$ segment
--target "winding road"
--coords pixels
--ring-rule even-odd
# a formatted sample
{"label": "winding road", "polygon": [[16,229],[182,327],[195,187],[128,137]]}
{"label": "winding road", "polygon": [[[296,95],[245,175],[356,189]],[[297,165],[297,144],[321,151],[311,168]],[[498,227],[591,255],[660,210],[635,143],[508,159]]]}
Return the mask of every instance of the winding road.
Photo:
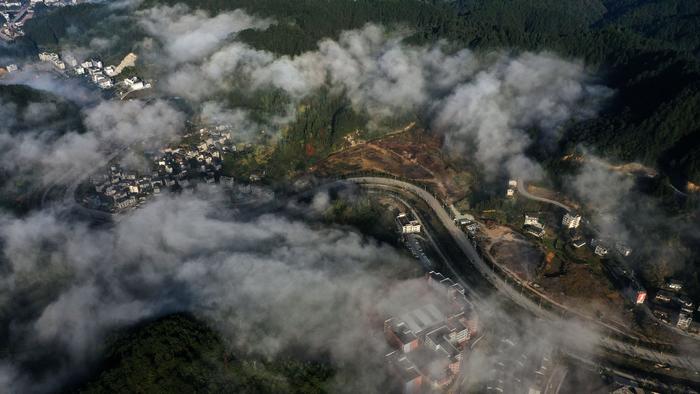
{"label": "winding road", "polygon": [[517,189],[519,194],[528,199],[534,200],[546,203],[555,205],[569,212],[573,209],[558,201],[536,196],[528,192],[526,187],[524,186],[525,182],[521,179],[517,179]]}
{"label": "winding road", "polygon": [[[455,243],[468,259],[470,264],[502,294],[527,311],[538,317],[555,322],[563,321],[559,314],[543,307],[522,293],[522,287],[530,290],[528,284],[520,282],[516,279],[510,280],[521,286],[521,290],[516,289],[499,276],[480,256],[463,231],[457,227],[451,217],[439,201],[429,192],[415,185],[395,179],[376,177],[357,177],[344,180],[362,186],[375,186],[380,185],[401,190],[418,197],[426,203],[435,216],[448,232]],[[593,334],[598,345],[612,352],[648,362],[665,364],[676,368],[693,372],[695,381],[700,382],[700,359],[696,356],[684,356],[673,354],[669,354],[644,346],[638,345],[639,339],[617,328],[598,321],[593,320],[561,305],[554,303],[555,307],[568,315],[596,326],[603,332],[613,333],[627,338],[626,342],[606,335]],[[571,343],[581,344],[580,336],[586,334],[586,330],[572,330]],[[579,354],[585,350],[578,346],[568,350]],[[458,275],[458,271],[452,268],[453,274]],[[460,282],[464,282],[460,277],[455,276]],[[592,350],[596,343],[590,343],[593,347],[587,350]],[[585,357],[593,357],[592,353]]]}
{"label": "winding road", "polygon": [[[677,327],[676,325],[668,323],[656,317],[651,309],[645,304],[642,309],[649,319],[665,327],[676,334],[679,335],[696,340],[700,338],[700,336],[696,334],[690,333]],[[541,197],[536,196],[528,192],[524,182],[522,179],[518,179],[517,184],[518,192],[525,198],[551,204],[562,208],[570,213],[573,209],[557,201]],[[633,275],[630,279],[634,282],[637,282]],[[669,183],[669,185],[677,191],[673,185]],[[631,270],[626,270],[629,272],[634,272]]]}

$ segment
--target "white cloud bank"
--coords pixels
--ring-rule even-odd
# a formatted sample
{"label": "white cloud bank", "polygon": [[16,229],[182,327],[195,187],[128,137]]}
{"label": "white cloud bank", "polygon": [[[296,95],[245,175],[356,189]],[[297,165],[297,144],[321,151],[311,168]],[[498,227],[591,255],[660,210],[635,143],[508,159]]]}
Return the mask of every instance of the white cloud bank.
{"label": "white cloud bank", "polygon": [[[541,129],[541,141],[556,142],[559,128],[568,121],[593,117],[601,102],[610,95],[610,90],[597,84],[581,63],[564,60],[551,53],[476,53],[469,50],[452,51],[444,41],[424,46],[406,45],[401,34],[389,32],[382,27],[370,24],[361,29],[343,32],[337,40],[325,39],[318,43],[318,49],[295,56],[279,56],[267,51],[255,49],[230,35],[245,28],[265,29],[271,22],[257,19],[239,11],[210,16],[199,11],[191,12],[182,7],[170,8],[159,7],[141,13],[141,24],[156,26],[149,29],[165,50],[163,63],[170,65],[163,87],[168,92],[196,102],[206,102],[224,92],[235,91],[248,92],[264,89],[280,89],[297,101],[313,94],[323,87],[347,95],[355,110],[367,113],[374,121],[406,114],[420,114],[432,120],[431,127],[446,135],[446,145],[459,152],[473,153],[489,174],[506,171],[515,177],[534,178],[541,174],[538,164],[528,159],[524,152],[534,142],[524,130],[534,127]],[[192,46],[184,43],[201,33],[185,28],[189,23],[212,28],[200,52],[170,49]],[[224,30],[220,25],[220,19],[232,20]]]}

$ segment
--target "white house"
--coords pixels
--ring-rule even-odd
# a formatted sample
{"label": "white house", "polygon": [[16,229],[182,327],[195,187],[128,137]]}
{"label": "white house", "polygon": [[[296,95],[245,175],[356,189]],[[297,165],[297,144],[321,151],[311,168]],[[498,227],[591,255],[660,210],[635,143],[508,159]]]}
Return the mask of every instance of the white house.
{"label": "white house", "polygon": [[579,227],[581,219],[581,215],[566,213],[563,217],[562,221],[562,225],[567,228],[571,229]]}
{"label": "white house", "polygon": [[419,233],[421,231],[421,227],[420,223],[416,220],[410,219],[406,213],[402,213],[397,216],[396,220],[400,227],[403,234]]}
{"label": "white house", "polygon": [[65,70],[66,67],[64,62],[60,60],[57,60],[52,62],[52,64],[57,68],[61,70]]}
{"label": "white house", "polygon": [[38,56],[41,61],[48,62],[52,62],[58,60],[59,60],[59,58],[58,54],[49,52],[40,52]]}
{"label": "white house", "polygon": [[692,322],[692,316],[685,313],[680,313],[678,318],[677,327],[686,330],[689,328]]}
{"label": "white house", "polygon": [[599,256],[603,257],[603,256],[607,255],[608,251],[605,247],[599,244],[595,246],[594,253]]}
{"label": "white house", "polygon": [[539,222],[539,218],[527,215],[525,215],[524,224],[524,225],[528,226],[533,226],[538,228],[542,228],[545,226]]}
{"label": "white house", "polygon": [[98,83],[98,86],[103,89],[108,89],[114,86],[111,80],[110,79],[106,79]]}

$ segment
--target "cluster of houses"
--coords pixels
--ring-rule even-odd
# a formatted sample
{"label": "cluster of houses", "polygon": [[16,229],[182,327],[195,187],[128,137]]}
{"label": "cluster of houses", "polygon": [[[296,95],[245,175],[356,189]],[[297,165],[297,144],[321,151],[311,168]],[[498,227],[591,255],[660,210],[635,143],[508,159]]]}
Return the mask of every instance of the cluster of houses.
{"label": "cluster of houses", "polygon": [[56,7],[74,5],[84,2],[86,0],[0,0],[0,15],[6,20],[0,28],[0,39],[7,41],[12,41],[25,35],[24,28],[25,23],[34,16],[35,8],[39,3],[49,7]]}
{"label": "cluster of houses", "polygon": [[[116,86],[113,78],[117,77],[121,71],[118,67],[112,66],[104,66],[102,61],[98,59],[91,59],[80,62],[72,55],[68,54],[63,57],[56,53],[48,52],[43,52],[39,54],[39,59],[43,62],[50,63],[58,70],[62,72],[69,70],[75,75],[88,77],[91,82],[102,89],[110,89]],[[135,76],[130,78],[126,78],[116,84],[123,88],[126,92],[141,90],[151,88],[151,84],[142,80]]]}
{"label": "cluster of houses", "polygon": [[693,301],[687,295],[683,290],[683,283],[677,279],[672,279],[667,282],[665,286],[657,292],[653,300],[655,305],[653,312],[654,316],[660,320],[668,324],[673,324],[673,317],[676,317],[675,324],[678,328],[685,330],[689,329],[691,325],[695,306]]}
{"label": "cluster of houses", "polygon": [[384,324],[384,332],[387,341],[395,350],[386,355],[387,367],[396,380],[398,392],[413,393],[445,388],[452,383],[459,373],[466,345],[477,331],[478,318],[472,306],[466,299],[464,288],[438,272],[432,271],[426,275],[426,290],[432,294],[436,301],[427,303],[417,308],[409,310],[398,316],[387,319]]}
{"label": "cluster of houses", "polygon": [[98,208],[113,211],[118,211],[133,207],[145,201],[150,194],[159,194],[162,188],[167,185],[166,181],[154,173],[147,176],[140,175],[135,172],[126,170],[117,165],[112,165],[107,173],[103,173],[90,178],[97,194],[89,200],[93,208]]}
{"label": "cluster of houses", "polygon": [[103,64],[101,60],[91,59],[78,64],[77,60],[72,57],[66,56],[66,60],[72,68],[75,75],[84,75],[88,76],[91,82],[103,89],[109,89],[113,87],[114,83],[112,77],[116,76],[117,74],[113,66],[103,67]]}
{"label": "cluster of houses", "polygon": [[[539,217],[525,214],[523,228],[528,233],[536,237],[541,238],[545,233],[545,225],[541,223]],[[580,225],[582,217],[579,215],[566,212],[562,219],[562,229],[569,230],[571,234],[578,233],[576,230]],[[578,247],[585,245],[585,241],[577,246]]]}
{"label": "cluster of houses", "polygon": [[[623,257],[631,256],[632,250],[625,242],[619,240],[613,241],[596,238],[591,238],[589,245],[594,254],[600,257],[605,257],[613,250]],[[562,218],[561,225],[563,229],[568,231],[571,244],[576,248],[581,248],[587,244],[582,234],[577,230],[580,226],[582,219],[581,215],[574,213],[566,212]],[[525,232],[539,238],[543,237],[545,233],[545,226],[537,216],[526,215],[524,217],[523,228]]]}
{"label": "cluster of houses", "polygon": [[453,204],[450,204],[449,207],[453,221],[457,225],[464,230],[471,234],[475,233],[479,229],[479,225],[476,221],[473,215],[467,213],[463,213],[458,210]]}
{"label": "cluster of houses", "polygon": [[49,63],[59,70],[66,70],[66,64],[60,57],[57,53],[47,52],[43,52],[38,55],[40,61]]}
{"label": "cluster of houses", "polygon": [[19,66],[16,64],[9,64],[3,67],[0,67],[0,75],[4,74],[5,73],[11,73],[16,72],[19,70]]}
{"label": "cluster of houses", "polygon": [[233,178],[221,174],[222,166],[222,152],[236,148],[231,143],[230,132],[214,128],[203,128],[199,131],[201,138],[199,143],[190,145],[184,144],[174,147],[166,147],[148,155],[152,162],[153,171],[149,174],[144,175],[123,170],[120,166],[111,165],[108,172],[93,177],[92,181],[96,195],[86,197],[85,202],[93,208],[114,212],[133,207],[147,200],[149,196],[160,193],[164,188],[174,189],[194,187],[199,180],[208,183],[219,182],[229,186],[233,186]]}
{"label": "cluster of houses", "polygon": [[[590,242],[590,246],[594,254],[600,257],[604,257],[608,255],[613,250],[623,257],[627,257],[631,255],[632,249],[625,243],[621,241],[617,241],[611,242],[601,239],[597,238],[592,238]],[[575,247],[579,247],[585,245],[585,241],[583,244],[574,244]]]}
{"label": "cluster of houses", "polygon": [[7,41],[12,41],[24,35],[23,27],[26,22],[33,17],[34,13],[33,6],[25,1],[15,0],[0,0],[0,14],[3,18],[4,22],[0,28],[0,39]]}

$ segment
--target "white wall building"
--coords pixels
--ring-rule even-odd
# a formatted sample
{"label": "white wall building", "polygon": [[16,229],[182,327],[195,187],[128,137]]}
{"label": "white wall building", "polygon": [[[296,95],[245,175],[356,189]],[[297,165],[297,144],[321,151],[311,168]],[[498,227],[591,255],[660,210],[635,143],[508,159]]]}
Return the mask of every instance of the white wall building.
{"label": "white wall building", "polygon": [[603,257],[603,256],[607,255],[608,251],[608,249],[603,246],[599,244],[595,246],[594,253],[599,256]]}
{"label": "white wall building", "polygon": [[692,321],[692,316],[685,313],[680,313],[678,318],[677,327],[682,328],[680,329],[686,330],[689,328]]}
{"label": "white wall building", "polygon": [[49,52],[40,52],[38,56],[41,61],[47,62],[51,62],[57,60],[59,60],[58,54]]}
{"label": "white wall building", "polygon": [[562,223],[562,225],[567,228],[571,229],[579,227],[581,219],[581,216],[579,215],[567,213],[563,216]]}
{"label": "white wall building", "polygon": [[107,79],[104,80],[98,83],[98,86],[103,89],[108,89],[113,87],[113,84],[111,80]]}
{"label": "white wall building", "polygon": [[539,228],[543,228],[544,226],[539,222],[539,218],[531,216],[525,215],[524,224],[525,225],[533,226]]}
{"label": "white wall building", "polygon": [[416,220],[412,220],[408,217],[406,213],[402,213],[397,216],[396,220],[401,228],[401,232],[404,234],[418,233],[421,231],[421,227],[420,223]]}

